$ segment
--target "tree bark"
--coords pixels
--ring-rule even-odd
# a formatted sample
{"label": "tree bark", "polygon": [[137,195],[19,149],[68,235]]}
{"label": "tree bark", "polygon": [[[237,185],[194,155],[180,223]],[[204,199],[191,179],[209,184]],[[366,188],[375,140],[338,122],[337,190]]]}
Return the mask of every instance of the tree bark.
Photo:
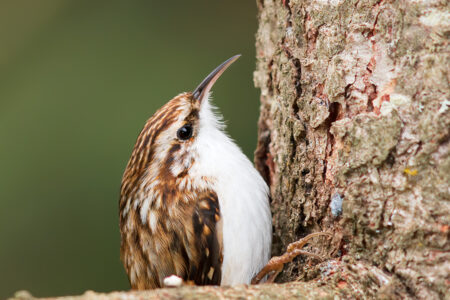
{"label": "tree bark", "polygon": [[308,280],[319,277],[330,288],[338,288],[362,297],[386,297],[434,299],[449,297],[450,273],[449,231],[450,219],[450,181],[449,130],[450,126],[449,55],[450,14],[448,1],[312,0],[258,0],[259,28],[257,34],[257,69],[254,76],[255,83],[261,90],[261,114],[259,122],[259,139],[255,157],[256,166],[270,185],[274,228],[274,254],[280,254],[289,243],[309,233],[326,230],[334,234],[333,240],[319,239],[310,249],[331,259],[316,266],[311,259],[295,261],[284,269],[279,281]]}
{"label": "tree bark", "polygon": [[[69,296],[51,299],[70,300],[121,300],[125,299],[129,300],[150,299],[148,300],[159,299],[163,300],[196,299],[277,299],[283,300],[286,299],[327,299],[334,300],[342,294],[322,286],[318,283],[314,283],[292,282],[294,283],[276,284],[266,284],[249,286],[243,285],[232,287],[204,286],[185,286],[178,288],[168,288],[143,291],[114,292],[106,294],[104,293],[96,293],[92,291],[86,291],[83,295],[75,296]],[[8,300],[37,300],[26,291],[21,291],[16,293],[14,297]]]}

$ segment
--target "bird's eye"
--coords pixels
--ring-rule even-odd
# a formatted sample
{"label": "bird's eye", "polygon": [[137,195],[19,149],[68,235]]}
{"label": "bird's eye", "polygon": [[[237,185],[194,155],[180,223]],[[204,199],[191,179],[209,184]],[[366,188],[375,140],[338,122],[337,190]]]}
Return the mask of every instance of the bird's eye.
{"label": "bird's eye", "polygon": [[178,139],[183,140],[187,140],[191,138],[193,133],[193,129],[191,125],[187,124],[178,129],[177,134]]}

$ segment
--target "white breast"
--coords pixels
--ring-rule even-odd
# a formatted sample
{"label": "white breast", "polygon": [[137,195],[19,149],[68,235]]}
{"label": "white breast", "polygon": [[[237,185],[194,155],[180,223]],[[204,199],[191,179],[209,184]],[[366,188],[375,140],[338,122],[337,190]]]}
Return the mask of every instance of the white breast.
{"label": "white breast", "polygon": [[249,284],[252,278],[263,268],[270,258],[272,227],[271,215],[268,198],[268,187],[260,175],[235,143],[223,132],[221,123],[214,114],[208,101],[204,101],[200,113],[200,127],[193,149],[198,155],[197,160],[189,173],[194,177],[206,176],[215,179],[214,188],[218,196],[223,225],[223,244],[222,285]]}

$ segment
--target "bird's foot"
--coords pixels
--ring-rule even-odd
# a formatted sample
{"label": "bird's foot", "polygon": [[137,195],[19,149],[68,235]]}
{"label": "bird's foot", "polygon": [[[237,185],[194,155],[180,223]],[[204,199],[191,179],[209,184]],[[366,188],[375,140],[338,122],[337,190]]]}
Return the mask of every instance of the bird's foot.
{"label": "bird's foot", "polygon": [[299,255],[307,255],[322,261],[323,259],[321,256],[301,250],[308,242],[312,238],[325,235],[330,236],[332,235],[327,232],[319,232],[315,233],[312,233],[301,239],[288,245],[287,250],[284,254],[280,256],[276,256],[272,257],[266,265],[252,280],[251,284],[259,284],[266,275],[270,275],[269,276],[266,282],[271,284],[275,280],[277,276],[282,270],[285,264],[292,261],[296,257]]}

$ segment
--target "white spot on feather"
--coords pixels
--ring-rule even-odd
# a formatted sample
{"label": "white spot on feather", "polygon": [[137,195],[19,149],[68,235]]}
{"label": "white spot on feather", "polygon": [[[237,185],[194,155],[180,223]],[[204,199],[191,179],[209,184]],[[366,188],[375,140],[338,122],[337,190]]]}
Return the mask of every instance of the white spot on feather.
{"label": "white spot on feather", "polygon": [[142,223],[145,224],[146,224],[147,220],[147,215],[150,203],[150,198],[146,198],[143,203],[141,207],[140,214]]}
{"label": "white spot on feather", "polygon": [[161,207],[162,203],[161,197],[158,193],[156,196],[155,205],[156,209],[159,209]]}
{"label": "white spot on feather", "polygon": [[131,199],[127,199],[126,202],[126,204],[124,210],[122,212],[122,216],[125,217],[129,212],[130,207]]}
{"label": "white spot on feather", "polygon": [[151,229],[153,233],[154,232],[156,231],[157,222],[158,220],[157,216],[153,210],[151,210],[150,213],[149,217],[149,221],[150,229]]}

